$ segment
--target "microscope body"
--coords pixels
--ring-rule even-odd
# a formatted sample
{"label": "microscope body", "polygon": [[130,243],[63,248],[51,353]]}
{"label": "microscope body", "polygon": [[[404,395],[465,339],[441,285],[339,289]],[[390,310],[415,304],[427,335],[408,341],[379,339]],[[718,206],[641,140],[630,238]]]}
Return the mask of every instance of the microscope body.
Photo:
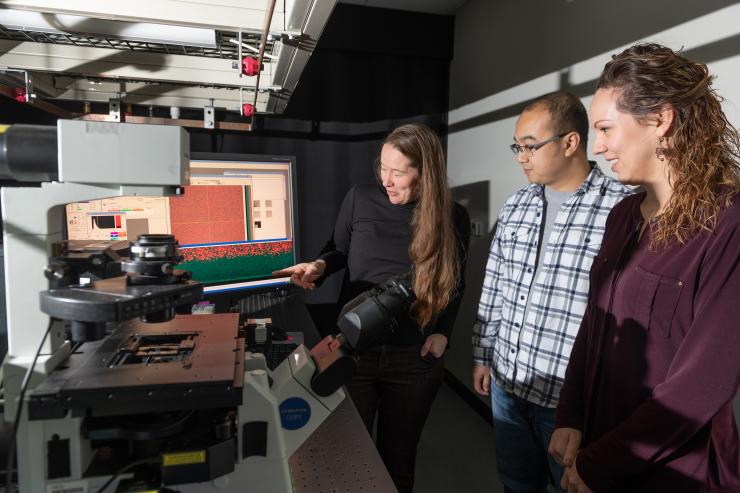
{"label": "microscope body", "polygon": [[[2,189],[9,351],[4,365],[5,417],[12,420],[18,405],[21,383],[38,351],[17,427],[18,484],[22,492],[96,491],[111,480],[110,491],[120,488],[171,486],[182,492],[235,491],[292,492],[288,459],[345,398],[342,388],[355,371],[357,354],[396,327],[395,315],[409,308],[414,294],[393,282],[366,293],[346,306],[338,323],[342,335],[326,338],[310,351],[301,345],[271,373],[263,356],[246,351],[236,314],[174,316],[176,307],[192,305],[202,296],[202,286],[175,269],[177,250],[175,239],[146,238],[131,247],[132,258],[121,264],[122,276],[94,281],[88,285],[68,285],[76,278],[52,246],[63,241],[63,206],[68,203],[124,195],[178,195],[189,180],[189,136],[179,127],[60,120],[56,129],[20,128],[0,136],[4,143],[21,142],[21,150],[0,153],[0,178],[41,184]],[[118,466],[138,457],[143,463],[141,470],[117,472]],[[73,345],[66,335],[70,334],[83,345]],[[160,260],[154,268],[148,263],[152,256]],[[23,156],[43,158],[41,164]]]}

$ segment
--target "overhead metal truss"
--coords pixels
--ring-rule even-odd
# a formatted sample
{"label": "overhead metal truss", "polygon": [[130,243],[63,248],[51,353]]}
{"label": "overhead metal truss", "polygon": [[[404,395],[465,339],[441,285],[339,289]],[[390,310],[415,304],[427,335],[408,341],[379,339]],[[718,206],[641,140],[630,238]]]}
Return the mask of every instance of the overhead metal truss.
{"label": "overhead metal truss", "polygon": [[[133,81],[99,81],[78,79],[62,76],[52,76],[50,83],[56,93],[55,99],[68,100],[81,100],[95,102],[107,102],[111,99],[120,97],[127,103],[148,106],[161,106],[191,108],[198,108],[206,106],[212,106],[238,112],[240,103],[239,90],[232,88],[186,86],[170,84],[156,84]],[[266,90],[258,91],[257,110],[264,113],[270,93]],[[253,94],[253,90],[248,90],[248,94]]]}
{"label": "overhead metal truss", "polygon": [[[2,8],[57,14],[76,15],[95,19],[166,24],[214,29],[216,46],[194,46],[128,39],[114,36],[89,34],[83,29],[58,32],[42,32],[25,29],[10,29],[0,25],[0,83],[8,78],[1,76],[3,67],[27,71],[33,75],[36,97],[97,101],[119,98],[125,103],[159,106],[195,107],[212,106],[240,112],[243,96],[257,93],[256,112],[284,112],[288,100],[337,0],[282,0],[277,2],[269,28],[265,32],[266,0],[129,0],[123,3],[103,0],[1,0]],[[251,56],[264,37],[265,47],[259,90],[255,88],[256,77],[242,77],[240,56]],[[241,54],[238,46],[240,37],[242,41]]]}
{"label": "overhead metal truss", "polygon": [[[53,44],[92,48],[115,49],[127,51],[169,54],[237,60],[238,56],[238,33],[216,31],[216,48],[157,43],[86,35],[36,32],[30,31],[5,29],[0,24],[0,40],[22,42],[47,43]],[[243,33],[243,42],[247,42],[256,47],[259,42],[259,36],[253,33]],[[275,47],[275,41],[281,38],[277,36],[267,41],[266,53],[272,54]],[[269,63],[269,59],[264,60]]]}
{"label": "overhead metal truss", "polygon": [[[233,65],[239,62],[226,59],[195,57],[180,55],[145,52],[135,52],[106,48],[100,48],[28,42],[19,42],[0,40],[0,65],[12,68],[22,68],[33,71],[68,74],[85,77],[119,78],[144,81],[179,83],[191,85],[202,85],[240,87],[254,87],[255,83],[251,78],[240,77],[238,66]],[[272,86],[271,75],[271,64],[265,64],[263,75],[266,87]]]}

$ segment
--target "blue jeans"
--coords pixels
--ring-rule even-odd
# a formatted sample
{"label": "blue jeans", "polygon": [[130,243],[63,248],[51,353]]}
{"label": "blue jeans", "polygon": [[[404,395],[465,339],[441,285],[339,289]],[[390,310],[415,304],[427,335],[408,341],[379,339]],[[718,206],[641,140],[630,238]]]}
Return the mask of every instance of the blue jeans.
{"label": "blue jeans", "polygon": [[491,392],[497,465],[498,472],[506,493],[546,493],[548,483],[553,484],[557,492],[564,492],[560,487],[560,480],[564,471],[546,451],[554,428],[555,409],[548,408],[536,405],[507,392],[497,386],[491,379]]}

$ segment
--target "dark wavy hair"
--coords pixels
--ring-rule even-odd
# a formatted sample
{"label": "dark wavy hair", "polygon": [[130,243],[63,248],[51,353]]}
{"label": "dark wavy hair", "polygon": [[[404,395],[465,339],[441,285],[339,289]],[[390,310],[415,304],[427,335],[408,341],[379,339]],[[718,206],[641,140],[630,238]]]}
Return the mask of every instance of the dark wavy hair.
{"label": "dark wavy hair", "polygon": [[675,111],[675,119],[667,137],[666,159],[671,171],[670,178],[673,194],[664,212],[651,223],[652,245],[666,245],[672,241],[682,244],[702,230],[711,232],[716,225],[720,209],[729,205],[740,190],[740,138],[736,129],[731,125],[721,107],[722,98],[712,87],[712,78],[705,64],[687,59],[683,54],[657,44],[648,43],[635,45],[614,56],[606,65],[597,85],[597,89],[614,89],[618,91],[617,108],[632,115],[641,124],[655,119],[657,114],[669,106]]}
{"label": "dark wavy hair", "polygon": [[409,124],[397,127],[382,143],[391,145],[403,154],[419,172],[418,199],[412,218],[412,239],[409,248],[409,254],[413,268],[413,289],[417,298],[413,307],[414,317],[422,328],[435,320],[453,297],[460,275],[458,261],[457,243],[453,221],[453,203],[447,179],[444,151],[438,136],[432,129],[422,124]]}

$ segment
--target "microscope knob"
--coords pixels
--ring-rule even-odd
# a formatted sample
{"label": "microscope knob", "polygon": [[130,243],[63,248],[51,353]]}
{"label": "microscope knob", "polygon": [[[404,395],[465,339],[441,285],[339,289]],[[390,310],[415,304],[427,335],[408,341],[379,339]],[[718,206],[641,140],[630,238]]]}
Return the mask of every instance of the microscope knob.
{"label": "microscope knob", "polygon": [[69,270],[67,266],[63,264],[57,263],[53,263],[48,265],[44,269],[44,274],[47,279],[51,281],[60,281],[68,274]]}

